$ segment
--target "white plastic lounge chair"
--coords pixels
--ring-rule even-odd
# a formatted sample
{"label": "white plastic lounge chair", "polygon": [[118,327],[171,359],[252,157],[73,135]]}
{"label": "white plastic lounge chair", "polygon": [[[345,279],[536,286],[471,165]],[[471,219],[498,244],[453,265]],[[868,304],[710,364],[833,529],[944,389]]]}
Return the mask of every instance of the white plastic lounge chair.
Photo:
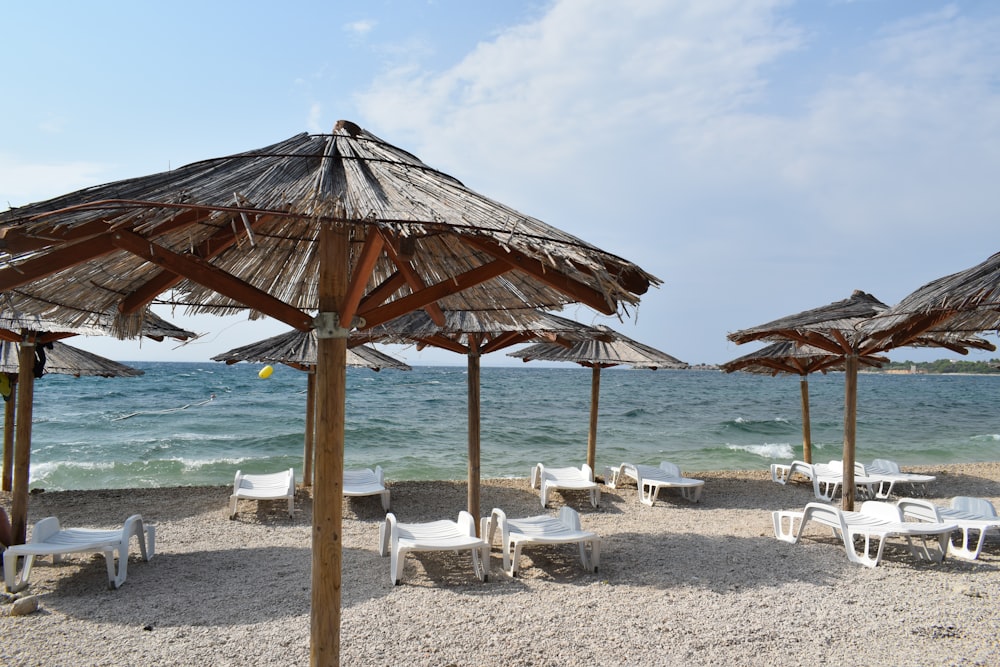
{"label": "white plastic lounge chair", "polygon": [[[887,538],[902,537],[906,539],[911,552],[915,557],[940,562],[945,556],[951,532],[957,528],[956,523],[927,523],[905,522],[901,511],[897,505],[880,501],[865,501],[858,512],[848,512],[823,503],[808,503],[803,512],[793,511],[777,511],[772,513],[775,534],[776,538],[793,544],[799,541],[810,520],[829,527],[843,542],[848,558],[851,562],[874,568],[880,562]],[[937,538],[937,547],[933,555],[927,546],[927,538]],[[859,553],[855,546],[855,539],[863,539],[863,550]],[[918,549],[913,544],[912,537],[921,537],[922,548]],[[872,555],[872,541],[878,541],[877,551]]]}
{"label": "white plastic lounge chair", "polygon": [[508,519],[502,509],[494,508],[490,516],[481,519],[481,533],[491,545],[497,527],[500,527],[504,568],[512,576],[517,576],[521,551],[525,545],[538,544],[557,544],[578,543],[582,566],[588,571],[596,572],[599,566],[601,538],[595,533],[582,530],[579,513],[568,506],[562,506],[558,517],[542,515],[519,519]]}
{"label": "white plastic lounge chair", "polygon": [[791,464],[770,464],[770,470],[772,481],[784,485],[791,481],[794,474],[800,474],[810,481],[813,479],[813,464],[798,460],[794,460]]}
{"label": "white plastic lounge chair", "polygon": [[954,539],[949,539],[948,552],[952,556],[967,560],[977,560],[980,554],[989,530],[1000,531],[1000,518],[991,502],[983,498],[965,497],[954,497],[949,508],[938,507],[926,499],[901,498],[897,503],[905,518],[925,522],[939,523],[950,522],[956,523],[962,535],[961,545],[956,545]]}
{"label": "white plastic lounge chair", "polygon": [[359,497],[375,495],[380,496],[383,510],[388,511],[390,507],[390,491],[384,486],[384,474],[381,466],[376,466],[374,470],[368,469],[345,470],[343,481],[343,495],[350,497]]}
{"label": "white plastic lounge chair", "polygon": [[530,476],[531,488],[540,488],[541,504],[543,508],[547,506],[549,494],[553,490],[583,490],[589,492],[590,500],[593,507],[598,507],[600,503],[600,487],[594,480],[593,472],[589,464],[583,464],[579,469],[571,467],[557,468],[546,468],[542,463],[538,463],[532,470]]}
{"label": "white plastic lounge chair", "polygon": [[289,467],[288,471],[260,474],[244,474],[239,469],[236,473],[233,492],[230,498],[230,519],[236,519],[238,499],[256,500],[270,500],[287,498],[289,518],[293,516],[294,508],[294,492],[295,486],[293,469]]}
{"label": "white plastic lounge chair", "polygon": [[936,476],[913,473],[906,473],[901,471],[899,466],[896,462],[885,459],[874,459],[871,464],[865,467],[867,475],[880,480],[874,490],[875,497],[881,499],[890,498],[896,484],[905,484],[910,485],[911,490],[916,491],[917,485],[925,485],[935,480]]}
{"label": "white plastic lounge chair", "polygon": [[390,575],[394,585],[398,585],[401,580],[405,555],[410,552],[471,550],[474,573],[482,581],[487,581],[490,555],[490,545],[484,540],[477,538],[474,520],[471,514],[464,510],[459,513],[457,521],[443,520],[424,523],[399,523],[393,513],[388,513],[384,522],[380,527],[380,555],[385,556],[391,554]]}
{"label": "white plastic lounge chair", "polygon": [[[28,580],[35,556],[53,556],[53,562],[58,562],[64,555],[74,553],[102,553],[105,558],[110,589],[117,589],[126,581],[130,539],[133,535],[137,536],[142,560],[147,561],[153,557],[155,550],[155,526],[143,524],[141,515],[137,514],[128,517],[122,529],[110,530],[79,528],[61,529],[57,517],[44,518],[34,525],[29,543],[8,547],[4,553],[4,583],[9,592],[18,592],[28,586]],[[19,556],[25,560],[20,574],[16,572]]]}
{"label": "white plastic lounge chair", "polygon": [[610,481],[606,482],[611,488],[615,488],[627,479],[635,480],[641,503],[651,506],[653,505],[661,488],[675,488],[679,490],[683,498],[694,503],[699,502],[705,481],[697,479],[684,477],[677,465],[663,460],[658,467],[642,464],[622,463],[617,471],[613,471]]}
{"label": "white plastic lounge chair", "polygon": [[[840,490],[843,483],[843,460],[832,460],[826,464],[813,464],[812,469],[812,481],[815,498],[829,502],[832,501]],[[869,474],[864,465],[855,461],[854,472],[854,478],[855,490],[865,497],[871,498],[875,496],[875,488],[882,480],[876,475]]]}

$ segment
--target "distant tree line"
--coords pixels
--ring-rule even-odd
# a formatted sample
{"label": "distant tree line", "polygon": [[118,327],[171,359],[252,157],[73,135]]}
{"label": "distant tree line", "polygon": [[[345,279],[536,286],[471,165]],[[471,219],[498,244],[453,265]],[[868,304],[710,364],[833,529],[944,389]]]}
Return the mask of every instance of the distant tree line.
{"label": "distant tree line", "polygon": [[995,374],[1000,373],[1000,359],[993,358],[987,361],[971,361],[942,359],[930,362],[892,361],[882,367],[882,371],[910,371],[913,367],[917,372],[928,373],[958,373],[981,374]]}

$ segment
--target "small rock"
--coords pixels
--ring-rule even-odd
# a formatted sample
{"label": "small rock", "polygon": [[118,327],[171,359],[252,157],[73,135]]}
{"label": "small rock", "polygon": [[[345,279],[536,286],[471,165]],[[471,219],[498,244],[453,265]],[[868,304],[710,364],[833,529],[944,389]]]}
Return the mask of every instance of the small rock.
{"label": "small rock", "polygon": [[23,616],[31,614],[37,611],[39,606],[39,601],[37,596],[30,596],[22,597],[14,601],[10,611],[10,616]]}

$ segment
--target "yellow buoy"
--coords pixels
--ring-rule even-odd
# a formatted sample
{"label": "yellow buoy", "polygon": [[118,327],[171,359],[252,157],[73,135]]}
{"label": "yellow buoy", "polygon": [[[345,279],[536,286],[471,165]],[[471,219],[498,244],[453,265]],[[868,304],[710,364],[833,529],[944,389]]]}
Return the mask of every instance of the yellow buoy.
{"label": "yellow buoy", "polygon": [[258,377],[262,379],[267,379],[272,375],[273,371],[273,367],[270,365],[265,365],[258,373]]}

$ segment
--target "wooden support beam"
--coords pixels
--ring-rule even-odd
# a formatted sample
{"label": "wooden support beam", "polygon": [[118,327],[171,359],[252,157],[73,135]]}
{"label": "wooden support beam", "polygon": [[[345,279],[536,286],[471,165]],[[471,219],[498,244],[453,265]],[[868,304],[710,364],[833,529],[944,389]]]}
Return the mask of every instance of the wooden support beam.
{"label": "wooden support beam", "polygon": [[[409,259],[403,258],[397,252],[395,245],[391,244],[386,244],[385,248],[387,253],[395,264],[399,272],[404,278],[406,282],[414,293],[422,290],[426,288],[426,284],[420,276],[412,266]],[[431,302],[424,305],[424,309],[432,321],[439,326],[444,326],[446,321],[443,311],[435,303]]]}
{"label": "wooden support beam", "polygon": [[607,315],[616,313],[616,308],[603,293],[562,273],[555,268],[512,249],[506,248],[493,241],[473,236],[464,236],[464,241],[488,253],[500,261],[508,263],[511,267],[528,274],[571,298]]}
{"label": "wooden support beam", "polygon": [[47,277],[84,262],[104,256],[116,250],[109,235],[105,234],[48,252],[26,261],[10,264],[8,268],[0,269],[0,292],[4,292]]}
{"label": "wooden support beam", "polygon": [[36,345],[33,334],[28,333],[20,343],[18,383],[19,387],[16,410],[15,425],[15,447],[13,469],[11,511],[11,525],[14,544],[23,544],[26,540],[31,439],[33,404],[34,366]]}
{"label": "wooden support beam", "polygon": [[419,291],[368,311],[359,313],[366,321],[366,327],[376,326],[413,311],[423,308],[429,304],[451,294],[457,293],[508,272],[512,269],[507,263],[498,261],[474,269],[453,278],[448,279]]}
{"label": "wooden support beam", "polygon": [[376,229],[370,229],[365,241],[357,263],[353,271],[339,316],[342,325],[349,328],[364,294],[368,281],[384,246],[384,239]]}
{"label": "wooden support beam", "polygon": [[[340,651],[342,560],[342,525],[345,419],[346,365],[347,335],[317,338],[316,401],[316,432],[315,436],[312,542],[311,593],[310,660],[313,667],[339,666]],[[320,227],[318,304],[320,313],[339,313],[349,285],[349,232],[347,228],[324,224]]]}
{"label": "wooden support beam", "polygon": [[132,253],[143,259],[187,278],[247,306],[260,311],[301,331],[309,331],[312,327],[312,317],[261,290],[225,272],[198,258],[188,255],[181,255],[159,246],[135,233],[122,230],[112,233],[112,239],[115,246]]}
{"label": "wooden support beam", "polygon": [[[134,290],[120,301],[118,309],[121,314],[131,314],[141,309],[151,302],[155,297],[173,287],[183,280],[185,276],[166,270],[162,270],[143,285]],[[221,227],[211,236],[199,244],[190,254],[201,259],[207,260],[215,257],[234,245],[237,241],[238,234],[231,225]],[[249,224],[252,230],[272,220],[274,216],[256,216],[254,222]]]}

